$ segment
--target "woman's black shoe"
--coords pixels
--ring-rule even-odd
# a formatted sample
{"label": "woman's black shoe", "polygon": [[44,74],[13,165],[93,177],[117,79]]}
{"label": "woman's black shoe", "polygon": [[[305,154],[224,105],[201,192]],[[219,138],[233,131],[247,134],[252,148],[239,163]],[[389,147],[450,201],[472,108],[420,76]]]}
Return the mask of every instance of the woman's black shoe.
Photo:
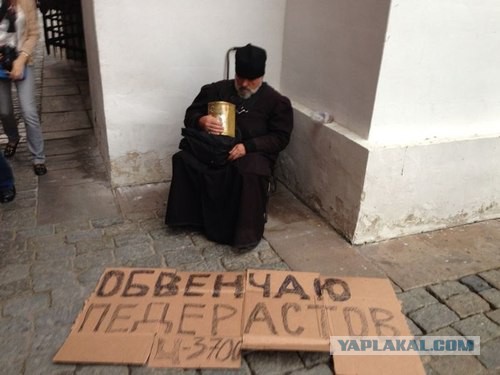
{"label": "woman's black shoe", "polygon": [[38,176],[41,176],[46,174],[47,173],[47,169],[45,165],[46,164],[34,164],[33,169],[34,169],[34,173]]}
{"label": "woman's black shoe", "polygon": [[0,190],[0,203],[5,203],[13,201],[16,195],[15,185],[10,188]]}
{"label": "woman's black shoe", "polygon": [[20,140],[18,140],[14,143],[7,143],[4,149],[4,155],[6,158],[10,158],[14,156],[15,154]]}

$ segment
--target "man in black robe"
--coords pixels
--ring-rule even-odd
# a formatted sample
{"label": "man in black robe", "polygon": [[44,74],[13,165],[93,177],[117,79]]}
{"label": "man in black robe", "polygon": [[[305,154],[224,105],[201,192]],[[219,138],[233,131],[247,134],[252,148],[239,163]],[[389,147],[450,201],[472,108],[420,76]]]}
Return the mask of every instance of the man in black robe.
{"label": "man in black robe", "polygon": [[208,239],[221,243],[231,245],[241,251],[247,251],[256,247],[261,240],[264,230],[269,183],[278,154],[288,145],[293,126],[293,114],[290,101],[263,81],[265,71],[266,53],[264,49],[250,44],[236,49],[235,60],[235,79],[221,81],[203,86],[191,105],[187,108],[184,121],[186,128],[217,135],[222,134],[224,128],[217,118],[208,114],[208,102],[223,101],[233,103],[236,107],[236,121],[237,141],[227,154],[227,163],[223,166],[214,167],[198,159],[191,153],[185,150],[177,152],[172,159],[173,175],[170,190],[165,221],[171,227],[186,226],[198,228],[203,231]]}

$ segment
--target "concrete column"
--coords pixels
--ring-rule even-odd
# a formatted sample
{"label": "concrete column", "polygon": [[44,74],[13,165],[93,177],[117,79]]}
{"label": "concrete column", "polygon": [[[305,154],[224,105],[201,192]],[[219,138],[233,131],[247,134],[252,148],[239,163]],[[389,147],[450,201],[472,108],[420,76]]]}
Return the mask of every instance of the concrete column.
{"label": "concrete column", "polygon": [[[385,1],[371,0],[352,2],[342,0],[307,2],[288,0],[281,85],[296,103],[296,131],[291,145],[281,160],[281,172],[290,187],[354,243],[368,242],[493,218],[500,216],[499,197],[500,170],[495,166],[500,155],[500,51],[495,46],[500,45],[500,4],[494,0]],[[331,124],[318,124],[311,120],[311,113],[318,110],[331,112],[336,120]]]}

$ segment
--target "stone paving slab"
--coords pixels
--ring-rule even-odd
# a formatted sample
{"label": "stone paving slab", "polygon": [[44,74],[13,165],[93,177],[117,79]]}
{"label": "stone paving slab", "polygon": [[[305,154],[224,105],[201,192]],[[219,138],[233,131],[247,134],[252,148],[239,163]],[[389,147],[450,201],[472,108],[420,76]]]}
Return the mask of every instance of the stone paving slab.
{"label": "stone paving slab", "polygon": [[[159,209],[165,210],[168,193],[168,185],[165,183],[159,183],[157,184],[148,184],[135,187],[120,187],[116,189],[116,197],[121,209],[124,214],[148,211],[155,211]],[[166,211],[162,211],[163,215]]]}
{"label": "stone paving slab", "polygon": [[444,305],[440,304],[434,304],[423,307],[422,309],[416,311],[409,314],[409,317],[421,328],[427,333],[432,332],[436,330],[447,326],[455,322],[459,321],[459,317],[454,312]]}
{"label": "stone paving slab", "polygon": [[472,356],[433,356],[427,365],[433,370],[435,374],[447,374],[454,375],[452,374],[484,375],[484,368],[478,360]]}
{"label": "stone paving slab", "polygon": [[486,289],[488,290],[481,291],[479,294],[482,298],[488,302],[493,308],[499,309],[500,307],[500,291],[497,289]]}
{"label": "stone paving slab", "polygon": [[500,309],[498,309],[491,312],[486,313],[487,317],[491,320],[500,325]]}
{"label": "stone paving slab", "polygon": [[246,359],[251,370],[256,374],[280,375],[283,374],[298,370],[302,370],[304,366],[297,353],[293,352],[281,352],[277,351],[271,352],[257,351],[259,352],[253,352],[246,355]]}
{"label": "stone paving slab", "polygon": [[375,263],[398,285],[403,289],[407,290],[447,280],[456,280],[462,277],[500,267],[500,258],[498,254],[498,243],[500,243],[500,220],[491,220],[454,228],[400,238],[375,244],[370,244],[359,247],[360,253]]}
{"label": "stone paving slab", "polygon": [[108,186],[101,183],[90,182],[85,184],[80,184],[72,186],[55,186],[49,183],[45,187],[41,186],[40,191],[40,202],[37,220],[41,224],[56,223],[78,217],[82,217],[86,215],[90,215],[95,218],[104,218],[116,215],[119,213],[114,197]]}
{"label": "stone paving slab", "polygon": [[78,95],[80,92],[79,88],[76,84],[74,85],[50,86],[43,87],[42,95],[45,97],[57,96],[68,95]]}
{"label": "stone paving slab", "polygon": [[439,303],[439,301],[423,288],[417,288],[412,290],[405,292],[397,294],[398,298],[402,303],[402,309],[403,313],[407,314],[421,308],[435,303]]}
{"label": "stone paving slab", "polygon": [[324,275],[377,277],[385,277],[381,270],[359,254],[354,246],[349,244],[328,225],[317,217],[288,191],[278,184],[278,194],[271,196],[269,208],[269,223],[266,227],[264,237],[273,244],[274,249],[292,269],[300,271],[318,272]]}
{"label": "stone paving slab", "polygon": [[[88,136],[93,134],[93,130],[90,128],[86,129],[77,129],[73,130],[55,131],[50,132],[45,134],[44,137],[45,141],[47,141],[59,139],[63,139],[69,137],[83,137]],[[52,162],[51,164],[51,170],[52,168]]]}
{"label": "stone paving slab", "polygon": [[106,172],[100,168],[97,170],[92,171],[84,165],[75,164],[73,167],[54,169],[51,168],[51,174],[39,184],[41,190],[47,188],[59,188],[67,186],[81,185],[86,184],[100,183],[106,186],[109,186],[106,180]]}
{"label": "stone paving slab", "polygon": [[87,111],[70,111],[72,112],[54,113],[42,113],[41,117],[42,125],[45,134],[52,132],[59,131],[64,131],[80,129],[89,129],[92,127],[88,115]]}
{"label": "stone paving slab", "polygon": [[46,97],[42,98],[42,107],[44,112],[59,112],[80,111],[85,110],[85,104],[80,95],[64,95],[62,96],[54,96]]}
{"label": "stone paving slab", "polygon": [[469,289],[464,285],[456,281],[445,281],[445,282],[438,284],[431,285],[429,288],[430,292],[442,301],[446,300],[453,296],[461,294],[468,293]]}
{"label": "stone paving slab", "polygon": [[487,369],[498,370],[500,369],[500,338],[498,338],[482,346],[481,350],[481,354],[479,357],[479,359]]}
{"label": "stone paving slab", "polygon": [[[87,158],[98,154],[96,141],[92,134],[88,136],[74,137],[47,141],[45,145],[45,151],[48,159],[58,155],[65,155],[67,154],[75,156],[79,158]],[[43,177],[49,176],[47,175]]]}
{"label": "stone paving slab", "polygon": [[70,82],[74,82],[75,79],[73,71],[73,64],[66,60],[62,60],[51,56],[44,56],[43,77],[44,79],[42,84],[45,86],[49,79],[60,78],[67,78]]}
{"label": "stone paving slab", "polygon": [[470,275],[465,277],[464,277],[459,280],[460,282],[468,287],[473,291],[476,292],[480,292],[491,288],[491,287],[485,280],[480,277],[476,275]]}
{"label": "stone paving slab", "polygon": [[492,270],[490,270],[485,272],[479,273],[479,277],[480,276],[493,286],[498,289],[500,289],[500,270],[496,269]]}
{"label": "stone paving slab", "polygon": [[[86,173],[99,173],[102,177],[102,173],[105,172],[105,167],[102,162],[102,159],[90,153],[89,153],[75,155],[73,154],[66,154],[54,155],[50,156],[50,168],[51,174],[44,176],[44,181],[49,182],[55,180],[52,176],[52,172],[64,169],[65,170],[75,169],[85,171],[89,171]],[[57,183],[59,181],[53,181]]]}
{"label": "stone paving slab", "polygon": [[483,344],[492,339],[500,337],[500,326],[489,319],[483,314],[478,314],[463,320],[453,323],[452,326],[454,328],[464,336],[481,336],[481,343]]}
{"label": "stone paving slab", "polygon": [[68,77],[54,77],[56,78],[47,77],[43,79],[43,87],[59,86],[72,85],[74,84],[74,78],[70,76],[66,76]]}
{"label": "stone paving slab", "polygon": [[451,297],[445,301],[446,305],[460,316],[460,318],[464,318],[475,314],[484,312],[490,310],[490,306],[486,301],[476,294],[470,292],[462,294],[456,295]]}

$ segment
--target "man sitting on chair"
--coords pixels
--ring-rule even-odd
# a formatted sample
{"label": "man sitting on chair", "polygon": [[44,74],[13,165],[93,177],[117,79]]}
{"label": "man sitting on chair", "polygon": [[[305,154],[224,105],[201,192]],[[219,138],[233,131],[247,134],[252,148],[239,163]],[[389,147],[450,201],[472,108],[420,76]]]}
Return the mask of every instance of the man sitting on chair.
{"label": "man sitting on chair", "polygon": [[208,114],[208,102],[223,101],[236,105],[236,122],[237,142],[227,154],[227,163],[220,167],[214,167],[200,161],[190,152],[183,150],[176,153],[172,159],[173,175],[168,200],[165,222],[171,227],[184,226],[194,227],[203,231],[208,239],[221,243],[231,245],[241,252],[255,248],[261,240],[264,230],[269,181],[278,155],[288,144],[293,126],[293,114],[290,100],[264,82],[266,51],[250,44],[236,49],[235,60],[235,79],[224,80],[203,86],[191,105],[187,108],[184,121],[184,127],[216,135],[222,134],[224,129],[218,118]]}

